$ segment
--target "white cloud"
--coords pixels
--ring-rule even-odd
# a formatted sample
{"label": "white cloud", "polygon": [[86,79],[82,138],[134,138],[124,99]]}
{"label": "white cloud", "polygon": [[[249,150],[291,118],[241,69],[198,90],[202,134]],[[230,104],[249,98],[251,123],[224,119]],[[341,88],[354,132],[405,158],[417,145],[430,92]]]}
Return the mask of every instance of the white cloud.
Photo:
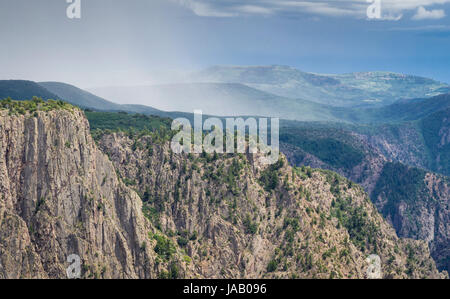
{"label": "white cloud", "polygon": [[268,8],[260,6],[250,5],[244,5],[236,7],[236,10],[241,13],[247,14],[262,15],[269,15],[273,13],[274,13],[274,11]]}
{"label": "white cloud", "polygon": [[177,2],[193,11],[197,16],[206,17],[235,17],[239,14],[231,12],[223,11],[222,11],[211,5],[206,2],[206,3],[201,1],[191,0],[175,0],[175,2]]}
{"label": "white cloud", "polygon": [[436,19],[440,19],[445,17],[446,16],[445,11],[441,9],[431,10],[427,10],[423,7],[422,6],[418,8],[416,13],[412,18],[412,19],[417,20]]}
{"label": "white cloud", "polygon": [[450,31],[450,26],[444,25],[426,25],[426,26],[406,27],[396,27],[390,28],[387,30],[392,31],[413,31],[432,32],[440,32],[438,31],[445,32]]}
{"label": "white cloud", "polygon": [[403,14],[384,14],[381,18],[381,20],[392,21],[398,21],[402,19],[403,18]]}
{"label": "white cloud", "polygon": [[337,17],[348,16],[353,16],[355,17],[364,15],[367,5],[363,6],[356,2],[361,2],[359,1],[343,1],[337,5],[338,3],[331,4],[330,1],[318,1],[314,2],[310,1],[276,1],[277,4],[280,10],[288,12],[288,11],[305,12],[318,15],[331,16]]}
{"label": "white cloud", "polygon": [[[265,15],[286,14],[304,16],[304,15],[315,16],[365,18],[367,9],[370,4],[367,0],[169,0],[178,3],[190,9],[198,16],[221,17],[233,17],[253,15]],[[416,13],[413,18],[414,20],[425,19],[436,19],[445,17],[445,11],[441,9],[426,10],[427,7],[448,4],[450,0],[381,0],[382,14],[382,20],[391,20],[395,21],[400,19],[406,14]]]}

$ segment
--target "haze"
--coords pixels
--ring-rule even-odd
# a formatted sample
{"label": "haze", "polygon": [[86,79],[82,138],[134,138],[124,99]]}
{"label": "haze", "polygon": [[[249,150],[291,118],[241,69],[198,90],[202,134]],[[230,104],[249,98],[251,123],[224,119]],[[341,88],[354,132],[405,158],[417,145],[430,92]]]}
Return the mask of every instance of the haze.
{"label": "haze", "polygon": [[135,0],[131,1],[107,0],[82,1],[82,19],[73,21],[66,17],[66,0],[2,0],[0,6],[2,48],[0,46],[0,79],[26,79],[36,81],[60,81],[76,85],[82,88],[143,85],[188,81],[190,72],[214,65],[289,65],[304,71],[322,73],[339,73],[382,70],[425,76],[444,82],[450,82],[450,42],[449,1],[407,1],[409,5],[394,5],[398,2],[387,0],[382,20],[369,20],[363,15],[368,4],[364,1],[278,1],[236,0],[232,1],[168,0]]}

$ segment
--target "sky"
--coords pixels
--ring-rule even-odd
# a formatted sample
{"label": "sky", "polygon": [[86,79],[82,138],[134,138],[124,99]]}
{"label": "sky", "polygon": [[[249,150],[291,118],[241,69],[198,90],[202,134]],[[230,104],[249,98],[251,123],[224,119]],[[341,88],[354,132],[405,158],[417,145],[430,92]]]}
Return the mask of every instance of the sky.
{"label": "sky", "polygon": [[60,81],[86,88],[106,86],[155,84],[183,80],[189,72],[215,65],[288,65],[307,72],[326,73],[341,73],[365,71],[389,71],[423,76],[450,83],[450,0],[380,0],[381,10],[377,18],[368,18],[367,9],[372,3],[362,0],[305,1],[287,0],[81,0],[81,19],[68,19],[66,12],[68,5],[67,0],[0,0],[0,41],[0,79],[23,79],[37,81]]}

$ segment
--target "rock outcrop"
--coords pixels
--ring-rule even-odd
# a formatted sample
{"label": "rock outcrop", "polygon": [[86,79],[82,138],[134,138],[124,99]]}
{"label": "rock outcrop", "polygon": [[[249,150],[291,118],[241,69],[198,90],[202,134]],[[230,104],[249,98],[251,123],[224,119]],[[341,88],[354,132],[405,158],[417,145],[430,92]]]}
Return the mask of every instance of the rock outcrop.
{"label": "rock outcrop", "polygon": [[147,241],[148,226],[141,212],[141,201],[136,193],[131,190],[118,180],[113,166],[106,156],[97,149],[90,135],[88,123],[80,110],[75,109],[71,112],[64,111],[39,112],[37,118],[29,115],[9,116],[6,110],[0,112],[0,278],[55,278],[66,277],[67,259],[70,254],[77,254],[82,258],[84,277],[125,278],[150,278],[154,274],[153,267],[155,255],[149,246],[143,250],[140,245]]}

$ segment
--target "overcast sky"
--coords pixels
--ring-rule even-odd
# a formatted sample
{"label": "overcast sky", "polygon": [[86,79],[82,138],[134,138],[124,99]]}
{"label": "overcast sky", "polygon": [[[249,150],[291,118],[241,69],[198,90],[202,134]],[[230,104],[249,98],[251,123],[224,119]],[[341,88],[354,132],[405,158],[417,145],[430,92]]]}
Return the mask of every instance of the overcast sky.
{"label": "overcast sky", "polygon": [[176,74],[214,65],[267,65],[278,64],[294,66],[304,71],[326,73],[384,70],[425,76],[450,83],[450,15],[450,0],[382,0],[382,14],[379,20],[368,20],[365,12],[370,4],[363,0],[305,1],[287,0],[81,0],[81,20],[68,19],[66,15],[67,0],[0,0],[0,40],[0,79],[26,79],[38,81],[62,81],[84,88],[117,85],[141,85],[179,79]]}

